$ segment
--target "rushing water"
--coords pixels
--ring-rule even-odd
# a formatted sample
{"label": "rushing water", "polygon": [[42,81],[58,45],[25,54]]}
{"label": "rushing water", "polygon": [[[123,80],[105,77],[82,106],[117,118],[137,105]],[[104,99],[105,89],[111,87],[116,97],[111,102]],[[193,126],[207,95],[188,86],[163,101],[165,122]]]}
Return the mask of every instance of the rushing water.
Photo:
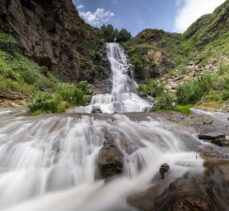
{"label": "rushing water", "polygon": [[148,108],[152,107],[152,104],[146,101],[141,98],[136,94],[136,90],[138,86],[133,77],[133,69],[132,65],[128,62],[128,58],[123,49],[119,44],[115,43],[107,43],[106,47],[107,49],[107,55],[110,62],[110,66],[112,73],[112,84],[113,84],[111,93],[103,94],[99,94],[92,97],[91,104],[90,106],[77,108],[76,111],[83,113],[90,113],[95,108],[100,108],[103,113],[111,113],[138,112],[142,112]]}
{"label": "rushing water", "polygon": [[[35,117],[28,117],[17,111],[9,109],[0,111],[0,210],[9,211],[106,211],[136,210],[127,204],[126,198],[130,195],[142,190],[163,180],[155,178],[162,163],[168,163],[171,170],[166,181],[170,182],[188,172],[198,172],[203,170],[203,161],[196,152],[201,143],[192,135],[187,132],[179,132],[175,126],[165,126],[163,122],[159,122],[149,118],[141,119],[137,122],[132,120],[123,114],[106,115],[102,114],[96,115],[86,114],[58,115]],[[140,112],[151,105],[135,94],[137,85],[134,80],[128,60],[123,50],[118,44],[107,44],[108,54],[113,76],[113,88],[111,94],[93,96],[91,105],[80,110],[90,112],[93,106],[99,106],[105,113],[124,112]],[[100,176],[97,161],[100,150],[103,146],[107,130],[111,134],[117,146],[124,156],[124,168],[121,175],[107,182]]]}

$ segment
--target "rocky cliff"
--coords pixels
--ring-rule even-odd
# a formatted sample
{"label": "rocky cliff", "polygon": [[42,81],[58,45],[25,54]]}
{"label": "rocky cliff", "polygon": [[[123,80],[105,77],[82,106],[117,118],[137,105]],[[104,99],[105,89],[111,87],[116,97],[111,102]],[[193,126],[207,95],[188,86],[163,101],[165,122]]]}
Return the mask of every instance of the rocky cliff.
{"label": "rocky cliff", "polygon": [[12,34],[19,42],[24,54],[41,65],[47,66],[51,71],[61,79],[74,81],[85,80],[91,81],[93,78],[93,66],[91,48],[95,39],[96,30],[85,23],[80,18],[71,0],[0,0],[0,30]]}
{"label": "rocky cliff", "polygon": [[125,48],[129,54],[132,62],[135,66],[136,78],[140,80],[147,78],[152,78],[159,77],[168,72],[172,68],[176,67],[179,62],[177,55],[182,55],[181,47],[180,34],[166,32],[162,30],[150,29],[146,29],[138,34],[137,36],[128,42],[124,43]]}

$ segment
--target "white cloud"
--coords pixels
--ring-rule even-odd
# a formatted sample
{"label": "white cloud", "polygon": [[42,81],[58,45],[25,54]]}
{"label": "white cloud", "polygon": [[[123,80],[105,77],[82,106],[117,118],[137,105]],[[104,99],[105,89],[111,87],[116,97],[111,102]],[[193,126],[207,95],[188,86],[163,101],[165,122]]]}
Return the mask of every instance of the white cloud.
{"label": "white cloud", "polygon": [[77,7],[79,11],[79,15],[88,23],[93,26],[98,27],[102,25],[103,24],[107,23],[111,18],[115,16],[115,14],[114,13],[110,11],[106,11],[105,9],[101,8],[97,8],[97,10],[95,12],[87,11],[86,12],[82,10],[85,7],[81,7],[84,5],[80,5]]}
{"label": "white cloud", "polygon": [[81,5],[77,6],[77,9],[80,10],[84,8],[84,5]]}
{"label": "white cloud", "polygon": [[217,7],[224,2],[226,1],[224,0],[176,0],[176,3],[178,8],[177,15],[175,21],[174,31],[181,32],[183,32],[193,23],[200,17],[205,14],[212,13],[216,7]]}

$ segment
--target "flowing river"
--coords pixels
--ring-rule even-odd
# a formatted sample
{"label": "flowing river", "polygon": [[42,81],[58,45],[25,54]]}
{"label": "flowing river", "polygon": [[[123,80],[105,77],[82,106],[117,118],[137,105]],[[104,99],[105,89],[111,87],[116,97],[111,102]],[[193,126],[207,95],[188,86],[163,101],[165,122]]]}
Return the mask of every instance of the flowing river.
{"label": "flowing river", "polygon": [[[166,162],[170,167],[170,173],[166,181],[170,182],[188,172],[196,173],[204,171],[203,161],[197,152],[203,143],[189,132],[180,130],[174,125],[168,125],[162,121],[158,121],[150,117],[142,118],[135,120],[128,115],[129,112],[137,112],[136,115],[142,117],[139,113],[153,106],[152,103],[140,98],[136,93],[137,85],[133,78],[133,72],[122,47],[114,43],[108,43],[107,48],[107,53],[111,66],[113,87],[111,93],[93,96],[91,106],[76,108],[77,114],[68,114],[33,117],[28,117],[21,111],[9,109],[0,111],[0,210],[9,211],[120,211],[133,211],[137,209],[127,203],[127,196],[144,190],[163,181],[157,177],[160,166]],[[106,137],[108,132],[123,155],[123,169],[121,174],[108,180],[102,178],[98,166],[98,157]],[[94,107],[99,107],[104,114],[90,114]]]}

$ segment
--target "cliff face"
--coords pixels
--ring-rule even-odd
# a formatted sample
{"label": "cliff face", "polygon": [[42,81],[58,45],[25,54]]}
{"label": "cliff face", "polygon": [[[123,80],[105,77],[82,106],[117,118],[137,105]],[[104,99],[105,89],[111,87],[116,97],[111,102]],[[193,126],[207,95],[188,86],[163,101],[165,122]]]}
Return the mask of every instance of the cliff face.
{"label": "cliff face", "polygon": [[19,42],[24,54],[35,61],[42,65],[48,66],[55,74],[63,79],[75,81],[82,80],[92,80],[93,76],[93,67],[90,54],[88,53],[89,45],[95,38],[95,29],[83,22],[80,18],[71,0],[0,0],[0,29],[5,32],[12,34]]}

